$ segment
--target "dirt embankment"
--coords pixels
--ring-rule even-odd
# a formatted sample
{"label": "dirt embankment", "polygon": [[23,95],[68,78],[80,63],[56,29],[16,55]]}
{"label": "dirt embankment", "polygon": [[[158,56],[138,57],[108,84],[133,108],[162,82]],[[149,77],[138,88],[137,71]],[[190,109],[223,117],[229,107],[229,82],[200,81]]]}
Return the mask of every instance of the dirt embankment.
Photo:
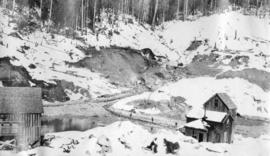
{"label": "dirt embankment", "polygon": [[154,89],[161,85],[170,78],[170,74],[166,70],[166,69],[161,66],[158,61],[155,60],[154,57],[148,57],[145,52],[128,48],[112,47],[110,48],[105,48],[98,51],[94,48],[81,48],[82,52],[83,50],[87,56],[83,59],[75,63],[66,63],[72,66],[82,68],[86,68],[94,72],[101,73],[105,78],[109,79],[112,84],[119,86],[131,88],[138,87],[142,87],[150,89]]}
{"label": "dirt embankment", "polygon": [[39,80],[33,79],[25,68],[21,66],[15,66],[10,63],[10,60],[15,58],[11,58],[5,57],[4,58],[0,58],[0,81],[2,81],[3,86],[8,87],[30,87],[28,86],[37,87],[41,87],[42,89],[42,98],[48,101],[59,101],[63,102],[69,100],[69,99],[64,90],[63,85],[62,87],[63,82],[59,80],[55,80],[56,84],[53,84],[49,83]]}
{"label": "dirt embankment", "polygon": [[269,91],[270,87],[270,73],[265,71],[260,70],[253,68],[247,68],[249,69],[244,69],[240,71],[227,71],[218,75],[216,78],[218,79],[229,78],[235,78],[237,77],[245,79],[250,82],[256,84],[266,91]]}
{"label": "dirt embankment", "polygon": [[[171,77],[167,70],[160,65],[159,61],[157,61],[153,55],[148,55],[149,52],[137,50],[135,50],[128,48],[110,47],[112,48],[108,48],[102,49],[98,51],[94,48],[87,48],[89,49],[79,48],[88,56],[75,63],[65,62],[69,65],[79,68],[86,68],[93,72],[99,73],[103,76],[110,81],[110,83],[116,86],[128,88],[139,91],[144,90],[150,90],[158,88],[171,79]],[[9,61],[16,60],[16,57],[10,58],[6,57],[0,59],[0,79],[5,87],[19,86],[22,87],[31,86],[42,87],[43,99],[50,102],[59,101],[64,102],[69,100],[69,96],[65,93],[65,89],[70,90],[75,93],[80,93],[90,98],[92,97],[87,90],[80,88],[72,83],[64,80],[51,80],[56,83],[48,83],[44,81],[40,80],[33,79],[24,66],[15,66]],[[35,68],[35,64],[31,64],[28,68]]]}

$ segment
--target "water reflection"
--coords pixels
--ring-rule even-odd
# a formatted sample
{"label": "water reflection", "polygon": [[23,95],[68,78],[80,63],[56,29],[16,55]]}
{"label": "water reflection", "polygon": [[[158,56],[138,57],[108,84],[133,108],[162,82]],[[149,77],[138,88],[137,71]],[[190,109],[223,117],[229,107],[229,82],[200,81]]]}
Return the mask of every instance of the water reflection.
{"label": "water reflection", "polygon": [[64,118],[46,119],[42,119],[42,128],[41,132],[42,134],[54,132],[69,131],[83,131],[99,126],[103,126],[103,124],[96,119],[88,117],[76,117],[74,118]]}

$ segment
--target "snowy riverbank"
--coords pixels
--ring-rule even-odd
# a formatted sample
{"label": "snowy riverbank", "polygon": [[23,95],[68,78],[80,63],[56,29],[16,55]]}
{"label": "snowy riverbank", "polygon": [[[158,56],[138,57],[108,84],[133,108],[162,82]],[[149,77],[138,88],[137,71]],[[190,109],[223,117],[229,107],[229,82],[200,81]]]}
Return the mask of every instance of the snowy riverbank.
{"label": "snowy riverbank", "polygon": [[[223,144],[201,143],[197,143],[197,141],[190,137],[185,136],[179,132],[161,129],[155,130],[154,134],[148,130],[140,126],[128,121],[124,121],[122,122],[116,122],[105,127],[99,127],[83,132],[75,131],[47,134],[45,138],[53,138],[49,143],[49,147],[40,147],[30,150],[17,153],[16,156],[26,156],[34,154],[38,156],[48,155],[53,156],[73,156],[77,155],[84,156],[88,156],[103,155],[99,152],[102,150],[101,144],[107,146],[110,150],[104,153],[109,156],[136,156],[141,155],[152,156],[150,155],[162,156],[167,155],[163,140],[164,138],[169,141],[174,142],[179,142],[180,148],[176,155],[196,156],[199,153],[204,156],[233,156],[245,154],[247,156],[268,156],[270,153],[270,136],[262,136],[258,138],[244,138],[239,135],[235,135],[233,144]],[[157,138],[157,153],[155,154],[151,151],[145,149],[144,147],[148,146],[154,138]],[[6,156],[14,155],[9,152],[1,152]]]}

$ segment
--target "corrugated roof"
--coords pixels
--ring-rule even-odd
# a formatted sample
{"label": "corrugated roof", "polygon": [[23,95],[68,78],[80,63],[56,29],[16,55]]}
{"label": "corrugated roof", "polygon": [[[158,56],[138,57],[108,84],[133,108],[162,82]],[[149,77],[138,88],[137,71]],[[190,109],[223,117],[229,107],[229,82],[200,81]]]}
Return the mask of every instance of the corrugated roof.
{"label": "corrugated roof", "polygon": [[237,107],[231,99],[226,93],[217,93],[217,94],[229,109],[236,109]]}
{"label": "corrugated roof", "polygon": [[0,113],[43,113],[43,109],[41,95],[41,88],[25,87],[0,87]]}

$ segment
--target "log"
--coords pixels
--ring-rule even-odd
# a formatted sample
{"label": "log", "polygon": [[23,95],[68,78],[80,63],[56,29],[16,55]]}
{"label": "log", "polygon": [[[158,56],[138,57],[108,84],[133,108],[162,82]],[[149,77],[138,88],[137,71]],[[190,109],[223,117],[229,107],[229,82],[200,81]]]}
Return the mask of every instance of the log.
{"label": "log", "polygon": [[14,139],[10,140],[4,141],[0,141],[0,150],[5,150],[7,148],[11,148],[12,149],[16,147],[15,142],[17,141]]}

